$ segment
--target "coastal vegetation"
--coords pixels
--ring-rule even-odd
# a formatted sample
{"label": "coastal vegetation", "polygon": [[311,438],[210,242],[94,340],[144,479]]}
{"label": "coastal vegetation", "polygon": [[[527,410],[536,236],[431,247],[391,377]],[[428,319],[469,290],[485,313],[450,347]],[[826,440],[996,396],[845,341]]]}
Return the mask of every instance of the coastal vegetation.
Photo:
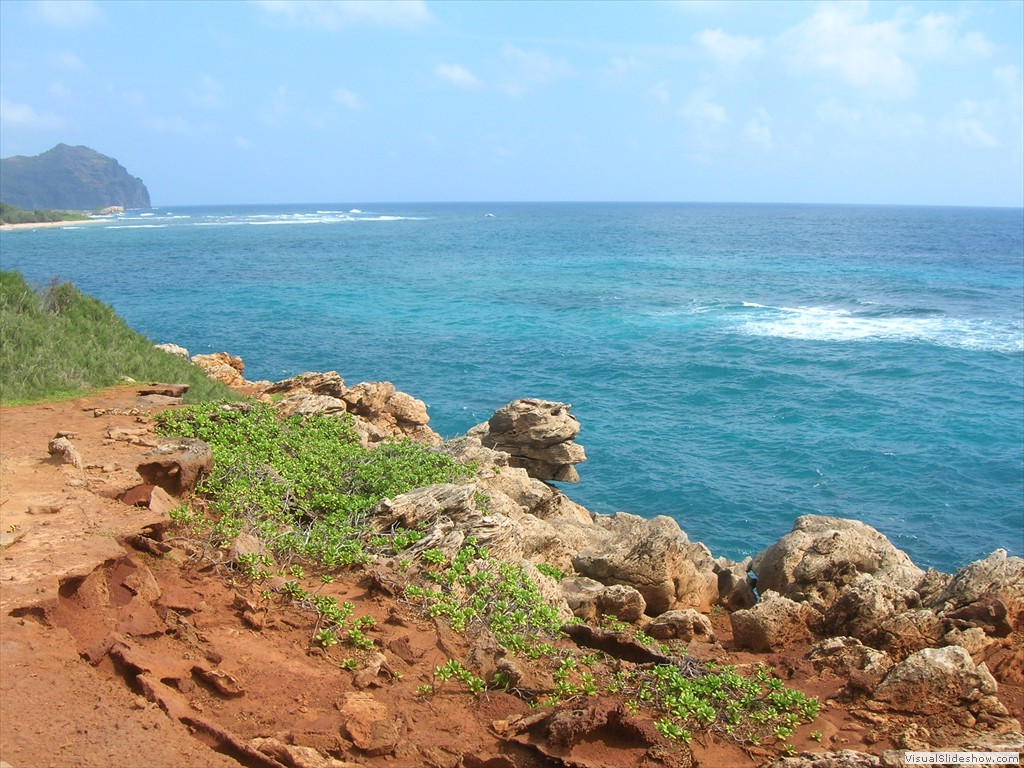
{"label": "coastal vegetation", "polygon": [[89,218],[86,214],[75,211],[48,209],[25,210],[0,201],[0,224],[50,223],[55,222],[88,220]]}
{"label": "coastal vegetation", "polygon": [[[418,688],[419,696],[435,695],[451,680],[473,695],[496,689],[518,694],[537,707],[575,704],[591,697],[619,697],[630,711],[648,713],[660,733],[670,740],[689,741],[695,733],[712,731],[739,743],[784,745],[797,726],[815,719],[819,702],[787,687],[764,668],[750,675],[690,659],[679,644],[660,644],[635,627],[613,620],[607,629],[646,649],[662,662],[625,666],[619,659],[575,645],[562,629],[581,620],[566,618],[546,600],[538,580],[556,580],[564,574],[554,567],[534,568],[498,559],[470,536],[452,557],[439,548],[423,547],[424,531],[397,525],[382,534],[373,524],[373,510],[380,501],[430,484],[459,482],[473,477],[477,467],[410,440],[389,440],[370,449],[361,445],[348,413],[282,417],[269,404],[235,403],[167,410],[158,416],[159,433],[203,440],[213,448],[214,469],[197,487],[198,500],[171,513],[180,536],[193,540],[202,558],[226,564],[243,586],[247,582],[265,608],[277,600],[304,608],[312,617],[309,644],[326,654],[341,653],[337,666],[355,672],[374,654],[374,618],[357,614],[354,604],[320,592],[340,571],[360,568],[378,555],[396,564],[399,600],[410,610],[443,622],[462,637],[487,637],[509,657],[538,668],[551,685],[540,690],[503,670],[486,676],[468,660],[452,657],[433,670],[432,683]],[[241,537],[250,537],[249,551],[230,556]],[[488,499],[482,493],[476,502],[485,511]]]}
{"label": "coastal vegetation", "polygon": [[195,402],[223,399],[237,400],[239,396],[219,382],[213,381],[189,361],[156,349],[151,341],[129,328],[109,305],[83,294],[70,283],[55,279],[45,286],[33,287],[17,271],[0,271],[0,403],[7,405],[78,396],[93,390],[122,383],[124,377],[143,382],[172,382],[190,385],[185,399]]}

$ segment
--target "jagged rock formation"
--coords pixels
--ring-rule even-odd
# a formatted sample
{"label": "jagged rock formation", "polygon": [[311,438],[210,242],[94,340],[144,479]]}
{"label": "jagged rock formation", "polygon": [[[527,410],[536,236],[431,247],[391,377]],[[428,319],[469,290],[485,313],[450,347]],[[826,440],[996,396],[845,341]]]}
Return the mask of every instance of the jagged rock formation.
{"label": "jagged rock formation", "polygon": [[531,398],[525,398],[510,403],[496,411],[488,421],[469,430],[468,435],[479,438],[484,447],[509,453],[509,465],[526,469],[530,476],[542,480],[578,483],[579,477],[574,465],[586,460],[583,447],[572,442],[580,430],[579,422],[570,414],[571,405]]}
{"label": "jagged rock formation", "polygon": [[132,176],[114,159],[87,147],[59,144],[50,150],[33,157],[15,156],[0,160],[0,198],[7,204],[26,209],[54,209],[92,211],[114,206],[126,208],[150,208],[150,195],[141,179]]}

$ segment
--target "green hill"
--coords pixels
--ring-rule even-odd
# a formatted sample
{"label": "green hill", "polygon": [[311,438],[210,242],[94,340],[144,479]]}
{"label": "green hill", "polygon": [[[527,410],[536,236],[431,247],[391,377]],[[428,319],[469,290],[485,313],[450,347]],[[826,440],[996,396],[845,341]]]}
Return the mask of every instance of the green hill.
{"label": "green hill", "polygon": [[0,160],[0,200],[10,205],[25,209],[54,209],[90,211],[112,206],[122,206],[126,208],[150,208],[149,192],[141,180],[132,176],[115,160],[87,147],[59,144],[50,150],[33,157],[15,156]]}
{"label": "green hill", "polygon": [[155,348],[152,342],[129,328],[111,307],[78,291],[71,283],[54,282],[44,289],[33,290],[18,271],[0,271],[0,403],[7,405],[16,403],[76,396],[91,390],[119,384],[124,376],[143,382],[182,383],[191,385],[185,400],[193,402],[221,399],[238,400],[239,396],[224,385],[209,378],[199,368],[188,361]]}

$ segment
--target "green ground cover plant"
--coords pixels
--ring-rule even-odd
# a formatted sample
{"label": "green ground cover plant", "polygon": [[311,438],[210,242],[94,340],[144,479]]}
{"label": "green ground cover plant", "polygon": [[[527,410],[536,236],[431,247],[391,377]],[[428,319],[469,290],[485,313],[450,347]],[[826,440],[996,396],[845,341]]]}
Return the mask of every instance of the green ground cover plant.
{"label": "green ground cover plant", "polygon": [[239,398],[229,388],[209,378],[203,371],[186,360],[156,349],[151,341],[130,329],[111,307],[78,291],[72,284],[55,280],[45,287],[33,289],[17,271],[0,271],[0,403],[7,405],[73,397],[98,389],[119,384],[125,376],[141,382],[181,383],[190,385],[185,401],[196,402]]}
{"label": "green ground cover plant", "polygon": [[332,569],[367,561],[369,549],[393,551],[417,540],[417,531],[397,531],[388,537],[371,531],[366,515],[380,501],[433,483],[454,482],[472,475],[475,469],[411,440],[395,440],[370,449],[361,446],[348,414],[281,417],[271,406],[260,403],[193,407],[165,412],[158,417],[158,429],[162,434],[197,438],[210,444],[214,453],[214,470],[196,489],[209,505],[210,517],[181,512],[193,529],[204,528],[213,547],[227,546],[242,531],[256,535],[283,564],[300,558]]}
{"label": "green ground cover plant", "polygon": [[43,209],[25,210],[0,201],[0,223],[7,224],[40,223],[89,220],[89,216],[83,213],[63,210]]}

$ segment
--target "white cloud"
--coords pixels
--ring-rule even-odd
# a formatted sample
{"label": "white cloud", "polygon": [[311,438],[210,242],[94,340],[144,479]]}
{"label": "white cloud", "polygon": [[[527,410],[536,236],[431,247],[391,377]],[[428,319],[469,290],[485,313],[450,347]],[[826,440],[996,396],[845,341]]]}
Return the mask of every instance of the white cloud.
{"label": "white cloud", "polygon": [[571,74],[571,68],[565,61],[554,58],[540,51],[525,50],[511,45],[505,45],[501,52],[504,59],[513,63],[514,68],[503,89],[510,95],[519,96],[525,93],[533,86],[549,82]]}
{"label": "white cloud", "polygon": [[91,0],[39,0],[34,6],[36,17],[44,23],[55,26],[68,27],[76,27],[90,24],[99,20],[102,15],[97,5]]}
{"label": "white cloud", "polygon": [[350,25],[366,23],[405,28],[416,28],[429,21],[431,16],[425,0],[255,0],[255,4],[273,17],[282,18],[292,23],[335,30]]}
{"label": "white cloud", "polygon": [[169,116],[152,116],[145,119],[145,124],[151,129],[159,133],[170,133],[190,136],[198,134],[199,130],[191,123],[182,117],[177,115]]}
{"label": "white cloud", "polygon": [[51,113],[39,113],[30,105],[12,102],[0,96],[0,123],[8,125],[47,130],[61,127],[64,123],[63,119]]}
{"label": "white cloud", "polygon": [[913,51],[921,55],[941,58],[962,54],[979,57],[988,57],[994,53],[994,46],[980,32],[971,32],[961,36],[959,32],[960,20],[946,14],[928,13],[910,30],[910,42]]}
{"label": "white cloud", "polygon": [[54,56],[54,63],[63,68],[71,70],[81,70],[85,69],[85,65],[77,55],[71,51],[64,51]]}
{"label": "white cloud", "polygon": [[356,110],[361,107],[361,103],[357,95],[349,89],[340,87],[333,90],[330,95],[331,101],[351,110]]}
{"label": "white cloud", "polygon": [[724,107],[711,100],[711,91],[707,87],[698,89],[692,93],[685,104],[680,108],[679,113],[681,117],[695,126],[706,128],[714,126],[722,126],[728,123],[729,119]]}
{"label": "white cloud", "polygon": [[200,76],[199,82],[187,92],[190,100],[194,105],[207,108],[217,108],[223,105],[223,101],[224,87],[219,81],[212,77],[204,74]]}
{"label": "white cloud", "polygon": [[240,135],[236,135],[231,140],[232,144],[237,148],[247,150],[253,147],[255,144],[245,137]]}
{"label": "white cloud", "polygon": [[782,42],[789,49],[791,65],[799,72],[836,75],[849,84],[882,96],[907,96],[917,85],[916,73],[900,54],[908,46],[902,18],[876,22],[865,22],[868,9],[867,2],[847,2],[842,4],[824,3],[817,6],[813,15],[784,34]]}
{"label": "white cloud", "polygon": [[670,81],[663,80],[650,87],[645,94],[666,106],[671,102],[671,96],[669,91]]}
{"label": "white cloud", "polygon": [[471,72],[465,68],[457,64],[438,64],[435,70],[435,74],[453,84],[463,88],[478,88],[482,86],[482,82]]}
{"label": "white cloud", "polygon": [[721,64],[725,66],[735,67],[741,64],[747,59],[760,55],[763,50],[763,43],[760,39],[747,37],[742,35],[731,35],[719,29],[701,31],[692,37]]}
{"label": "white cloud", "polygon": [[766,150],[772,149],[773,145],[773,138],[770,117],[766,111],[762,109],[755,116],[748,120],[744,128],[744,136],[750,142]]}

